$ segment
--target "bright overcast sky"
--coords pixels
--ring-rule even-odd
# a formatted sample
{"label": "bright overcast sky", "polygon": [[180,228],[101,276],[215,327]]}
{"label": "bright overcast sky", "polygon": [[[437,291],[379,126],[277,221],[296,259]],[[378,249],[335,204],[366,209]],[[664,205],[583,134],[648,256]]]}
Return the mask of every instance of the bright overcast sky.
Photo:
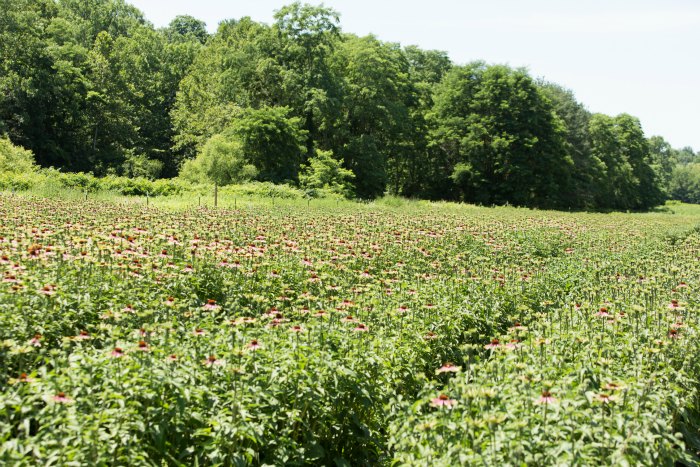
{"label": "bright overcast sky", "polygon": [[[340,12],[342,30],[360,35],[372,33],[382,40],[446,51],[455,63],[465,63],[476,59],[528,68],[531,74],[570,88],[591,111],[615,115],[624,111],[640,118],[647,136],[661,135],[675,147],[691,146],[700,151],[700,0],[433,0],[429,2],[412,0],[326,0],[324,4]],[[267,0],[126,0],[145,12],[147,18],[158,27],[167,25],[175,15],[188,14],[205,21],[211,32],[221,20],[249,16],[258,21],[271,23],[273,12],[291,1]]]}

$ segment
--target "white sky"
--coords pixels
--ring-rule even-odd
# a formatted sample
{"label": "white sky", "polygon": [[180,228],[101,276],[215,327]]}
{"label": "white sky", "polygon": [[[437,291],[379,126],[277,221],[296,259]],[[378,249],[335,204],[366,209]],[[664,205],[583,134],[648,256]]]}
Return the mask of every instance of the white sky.
{"label": "white sky", "polygon": [[[504,63],[516,67],[526,67],[534,77],[542,77],[571,89],[591,111],[615,115],[624,111],[640,118],[647,136],[661,135],[675,147],[691,146],[697,151],[700,147],[700,0],[433,0],[429,2],[412,0],[325,0],[325,5],[341,12],[341,25],[344,31],[362,35],[372,32],[382,40],[446,51],[455,63],[464,63],[479,59],[492,63]],[[291,1],[278,0],[126,0],[145,12],[146,17],[158,27],[167,25],[177,14],[188,14],[205,21],[212,33],[221,20],[249,16],[258,21],[271,23],[273,12]]]}

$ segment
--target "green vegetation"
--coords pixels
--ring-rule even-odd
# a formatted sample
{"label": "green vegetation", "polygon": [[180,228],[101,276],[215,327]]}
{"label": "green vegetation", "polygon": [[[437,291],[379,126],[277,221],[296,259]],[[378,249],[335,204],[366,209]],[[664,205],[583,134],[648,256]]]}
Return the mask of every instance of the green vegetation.
{"label": "green vegetation", "polygon": [[[646,138],[637,119],[625,114],[617,116],[593,115],[567,90],[555,84],[532,79],[526,70],[478,62],[455,66],[444,53],[382,41],[373,36],[359,37],[342,31],[338,14],[330,8],[294,3],[277,11],[270,26],[245,18],[222,21],[215,34],[208,34],[203,22],[188,16],[177,16],[167,28],[155,29],[137,9],[120,0],[0,0],[0,135],[33,152],[38,166],[72,172],[150,179],[182,177],[190,181],[222,184],[249,180],[299,186],[307,190],[324,189],[365,200],[388,195],[437,200],[460,200],[472,203],[587,210],[645,210],[661,204],[670,197],[687,201],[698,201],[694,168],[674,166],[694,163],[697,155],[689,148],[674,150],[660,137]],[[241,146],[222,173],[203,170],[201,157],[208,160],[213,137],[220,149],[223,139]],[[336,182],[319,180],[333,172],[340,177]]]}
{"label": "green vegetation", "polygon": [[[532,78],[526,70],[482,62],[454,65],[446,54],[344,33],[334,9],[295,3],[278,10],[270,26],[245,18],[223,21],[214,35],[196,18],[178,15],[167,28],[156,29],[125,0],[0,0],[0,465],[188,465],[698,465],[700,461],[700,295],[700,208],[686,203],[700,203],[700,157],[690,148],[674,149],[660,136],[647,137],[635,116],[591,114],[567,88]],[[647,211],[643,213],[568,213],[542,210]]]}
{"label": "green vegetation", "polygon": [[210,180],[217,184],[222,186],[246,181],[252,179],[256,173],[256,167],[250,164],[246,164],[242,144],[236,140],[232,140],[222,135],[215,135],[207,141],[203,148],[202,153],[194,159],[186,161],[181,172],[182,178],[193,183],[205,183]]}
{"label": "green vegetation", "polygon": [[[698,400],[698,296],[700,236],[698,207],[675,204],[656,214],[578,214],[407,201],[398,197],[367,203],[260,200],[215,210],[186,203],[173,210],[144,203],[84,200],[79,191],[73,200],[0,194],[0,461],[4,465],[331,465],[507,465],[697,465],[700,419]],[[165,208],[178,198],[160,197],[153,201]]]}
{"label": "green vegetation", "polygon": [[303,167],[299,177],[301,187],[306,189],[308,193],[317,193],[321,190],[329,191],[348,198],[352,197],[352,181],[355,177],[353,172],[343,167],[339,161],[333,158],[332,152],[328,151],[316,150],[316,156],[309,159],[309,164]]}
{"label": "green vegetation", "polygon": [[689,203],[700,204],[700,164],[695,163],[685,165],[681,165],[675,168],[672,175],[670,187],[672,197],[674,199]]}
{"label": "green vegetation", "polygon": [[29,151],[20,147],[15,146],[7,139],[0,139],[0,173],[11,174],[19,174],[33,172],[36,168],[33,154]]}

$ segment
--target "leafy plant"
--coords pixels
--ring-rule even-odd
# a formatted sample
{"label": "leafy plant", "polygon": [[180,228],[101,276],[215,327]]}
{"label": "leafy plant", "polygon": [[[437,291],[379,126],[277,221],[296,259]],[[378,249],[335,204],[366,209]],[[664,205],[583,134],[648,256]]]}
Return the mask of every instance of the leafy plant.
{"label": "leafy plant", "polygon": [[299,178],[301,187],[307,190],[326,190],[348,197],[352,197],[352,181],[355,177],[352,171],[347,169],[342,166],[342,162],[333,158],[332,151],[328,151],[316,150],[316,156],[309,159],[308,165],[303,168]]}
{"label": "leafy plant", "polygon": [[31,151],[15,145],[7,138],[0,138],[0,173],[6,172],[19,174],[23,173],[32,172],[36,170],[34,155]]}

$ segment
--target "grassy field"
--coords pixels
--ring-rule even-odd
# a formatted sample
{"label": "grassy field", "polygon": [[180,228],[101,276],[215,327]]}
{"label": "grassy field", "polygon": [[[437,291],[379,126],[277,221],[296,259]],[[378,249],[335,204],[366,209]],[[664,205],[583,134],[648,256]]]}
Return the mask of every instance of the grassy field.
{"label": "grassy field", "polygon": [[564,213],[386,199],[364,204],[341,201],[223,198],[214,210],[211,198],[119,198],[66,192],[57,197],[0,194],[0,408],[0,463],[6,465],[684,465],[697,465],[700,442],[699,358],[700,208],[674,204],[650,214]]}

